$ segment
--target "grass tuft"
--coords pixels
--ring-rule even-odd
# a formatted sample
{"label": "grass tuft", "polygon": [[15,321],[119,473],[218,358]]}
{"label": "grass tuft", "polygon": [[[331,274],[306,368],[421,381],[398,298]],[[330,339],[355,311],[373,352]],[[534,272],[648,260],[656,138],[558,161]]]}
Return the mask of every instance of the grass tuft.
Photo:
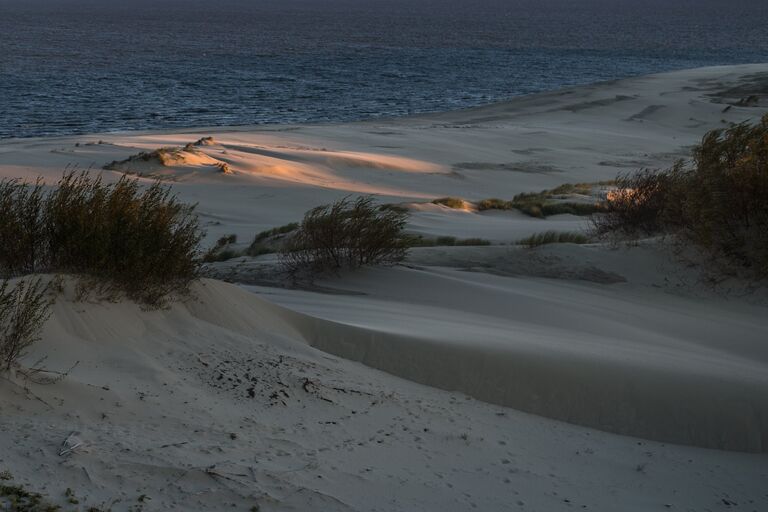
{"label": "grass tuft", "polygon": [[549,244],[563,243],[584,244],[589,242],[589,238],[585,235],[581,233],[569,232],[564,232],[548,231],[546,232],[538,233],[520,240],[519,239],[518,244],[531,248]]}

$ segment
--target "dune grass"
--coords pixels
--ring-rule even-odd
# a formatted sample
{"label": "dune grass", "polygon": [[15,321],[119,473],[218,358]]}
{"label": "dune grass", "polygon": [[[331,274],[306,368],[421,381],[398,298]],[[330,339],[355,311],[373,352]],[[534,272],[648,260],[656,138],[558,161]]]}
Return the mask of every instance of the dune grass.
{"label": "dune grass", "polygon": [[616,183],[612,180],[592,183],[579,183],[573,184],[567,183],[552,189],[529,193],[522,193],[514,196],[512,200],[507,200],[496,198],[485,199],[478,202],[477,207],[479,211],[496,210],[518,210],[532,217],[543,218],[553,215],[566,214],[581,216],[589,216],[602,211],[603,207],[597,200],[590,202],[569,200],[568,196],[578,195],[591,196],[595,188],[614,185]]}
{"label": "dune grass", "polygon": [[571,232],[565,232],[548,231],[535,234],[520,240],[516,243],[531,248],[549,244],[563,243],[584,244],[589,242],[589,238],[585,235],[581,233]]}
{"label": "dune grass", "polygon": [[472,238],[462,239],[451,236],[441,236],[433,238],[427,238],[421,235],[405,235],[405,238],[409,247],[428,247],[451,246],[486,246],[491,245],[491,241],[481,238]]}
{"label": "dune grass", "polygon": [[93,176],[86,172],[67,172],[53,189],[45,189],[41,182],[29,183],[13,180],[0,180],[0,274],[14,276],[38,273],[65,273],[80,276],[83,287],[106,294],[121,293],[147,306],[159,306],[167,296],[187,293],[190,283],[199,276],[198,244],[202,236],[194,206],[182,203],[165,187],[158,182],[142,188],[138,181],[123,177],[114,184],[105,184],[100,176]]}
{"label": "dune grass", "polygon": [[456,197],[444,197],[433,200],[432,203],[435,204],[445,206],[449,208],[456,209],[463,209],[466,203],[463,199]]}

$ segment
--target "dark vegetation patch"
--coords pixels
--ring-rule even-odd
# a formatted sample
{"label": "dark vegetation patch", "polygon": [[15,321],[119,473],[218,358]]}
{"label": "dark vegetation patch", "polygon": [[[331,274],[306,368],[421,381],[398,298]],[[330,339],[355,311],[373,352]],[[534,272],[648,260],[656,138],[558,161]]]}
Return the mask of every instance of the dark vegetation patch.
{"label": "dark vegetation patch", "polygon": [[406,235],[405,238],[409,247],[427,247],[450,246],[486,246],[491,245],[491,241],[481,238],[469,238],[463,239],[451,236],[441,236],[432,238],[428,238],[421,235]]}
{"label": "dark vegetation patch", "polygon": [[17,365],[18,360],[26,354],[26,350],[34,343],[39,340],[39,332],[43,325],[50,315],[50,308],[51,302],[47,295],[48,287],[41,278],[20,280],[14,285],[10,285],[6,279],[0,285],[0,373],[11,369]]}
{"label": "dark vegetation patch", "polygon": [[372,197],[361,197],[353,200],[345,198],[328,205],[317,207],[306,213],[299,227],[286,237],[279,254],[281,263],[291,271],[309,271],[315,273],[357,268],[362,266],[380,264],[392,264],[402,260],[408,247],[403,231],[408,215],[376,206]]}
{"label": "dark vegetation patch", "polygon": [[518,244],[531,248],[549,244],[562,243],[584,244],[589,242],[589,238],[585,235],[581,233],[571,232],[566,232],[546,231],[548,232],[538,233],[525,238],[518,241]]}
{"label": "dark vegetation patch", "polygon": [[169,189],[157,182],[145,188],[140,187],[138,181],[123,177],[114,184],[104,184],[100,176],[93,177],[87,173],[67,172],[53,189],[47,189],[39,182],[32,184],[15,180],[0,180],[0,273],[8,277],[38,273],[66,273],[80,276],[83,289],[105,294],[121,293],[146,306],[159,306],[168,296],[187,293],[190,283],[199,275],[198,245],[201,237],[194,206],[179,202]]}
{"label": "dark vegetation patch", "polygon": [[497,198],[491,198],[482,200],[477,203],[478,210],[482,211],[491,210],[518,210],[530,216],[540,218],[560,214],[569,214],[581,216],[588,216],[600,212],[602,207],[596,197],[594,201],[588,199],[575,200],[574,196],[594,197],[595,189],[614,185],[614,181],[603,181],[595,183],[564,184],[552,189],[539,192],[518,194],[511,200],[505,200]]}
{"label": "dark vegetation patch", "polygon": [[456,197],[443,197],[433,200],[432,203],[435,204],[445,206],[449,208],[456,209],[461,209],[465,208],[466,203],[463,199]]}
{"label": "dark vegetation patch", "polygon": [[615,234],[625,238],[635,238],[657,234],[673,234],[677,239],[691,244],[716,261],[733,270],[741,268],[760,278],[768,277],[768,114],[755,124],[741,123],[728,128],[708,132],[693,152],[693,159],[688,162],[679,162],[670,168],[662,170],[645,170],[617,177],[617,191],[607,195],[601,206],[604,213],[593,218],[596,235]]}

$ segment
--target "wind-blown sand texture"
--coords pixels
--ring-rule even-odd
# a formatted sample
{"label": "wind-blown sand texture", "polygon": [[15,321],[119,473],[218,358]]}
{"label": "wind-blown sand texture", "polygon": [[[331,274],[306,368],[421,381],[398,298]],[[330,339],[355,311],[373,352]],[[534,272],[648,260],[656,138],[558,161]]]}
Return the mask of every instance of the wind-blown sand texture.
{"label": "wind-blown sand texture", "polygon": [[[0,141],[0,176],[56,180],[67,164],[96,168],[163,147],[181,148],[207,135],[214,139],[194,147],[193,157],[166,162],[142,161],[141,174],[169,180],[182,199],[198,202],[209,240],[234,232],[246,244],[258,231],[298,220],[307,209],[350,194],[377,194],[381,201],[410,207],[409,231],[427,236],[481,237],[493,246],[415,248],[404,266],[372,269],[319,280],[310,291],[269,287],[275,257],[241,258],[216,265],[213,271],[244,286],[207,280],[196,287],[195,299],[160,312],[144,312],[130,304],[73,303],[71,289],[60,298],[30,361],[48,354],[47,366],[59,370],[81,362],[62,383],[31,388],[44,402],[28,399],[18,387],[0,381],[0,467],[56,498],[69,486],[94,503],[119,498],[112,510],[128,509],[142,493],[151,497],[144,509],[208,510],[259,505],[264,510],[615,510],[768,508],[768,296],[734,279],[713,287],[702,280],[702,269],[676,260],[665,245],[652,240],[635,247],[560,244],[530,250],[510,243],[546,230],[579,231],[588,228],[586,218],[562,214],[539,220],[516,211],[455,210],[429,202],[449,195],[472,201],[613,178],[617,172],[673,164],[709,129],[760,117],[768,108],[768,64],[691,70],[559,91],[464,111],[350,124],[190,130],[183,133],[133,133]],[[59,458],[58,445],[75,430],[88,448]],[[103,171],[106,179],[117,179],[126,169]]]}

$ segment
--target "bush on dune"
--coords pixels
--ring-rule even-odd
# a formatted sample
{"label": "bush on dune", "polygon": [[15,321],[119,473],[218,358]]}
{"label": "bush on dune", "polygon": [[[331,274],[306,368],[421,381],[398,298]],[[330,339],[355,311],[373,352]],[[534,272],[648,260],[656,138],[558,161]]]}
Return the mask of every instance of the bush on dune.
{"label": "bush on dune", "polygon": [[0,282],[0,372],[8,371],[15,366],[19,358],[25,355],[25,350],[39,339],[39,332],[50,313],[50,302],[46,295],[48,288],[41,278],[35,279],[23,279],[18,281],[15,286],[11,286],[7,280]]}
{"label": "bush on dune", "polygon": [[617,233],[634,236],[658,233],[669,233],[693,244],[715,259],[747,268],[759,277],[768,277],[768,114],[755,124],[742,123],[723,130],[711,131],[704,136],[701,143],[694,149],[692,163],[680,163],[669,169],[661,171],[643,171],[637,174],[620,178],[618,191],[604,202],[605,214],[595,218],[595,229],[598,234]]}
{"label": "bush on dune", "polygon": [[608,193],[602,205],[602,209],[605,214],[593,217],[593,226],[597,235],[603,235],[609,233],[618,233],[625,236],[636,237],[651,235],[662,231],[662,211],[671,203],[672,183],[680,169],[676,167],[671,170],[662,171],[642,170],[634,174],[627,174],[618,176],[616,182],[617,189]]}
{"label": "bush on dune", "polygon": [[159,306],[168,295],[186,292],[190,283],[199,276],[198,246],[201,236],[193,206],[179,202],[168,189],[156,182],[149,187],[141,188],[138,181],[124,177],[114,184],[103,184],[101,177],[93,177],[86,173],[66,173],[53,190],[46,192],[41,183],[30,184],[11,179],[0,182],[0,270],[6,275],[20,275],[43,272],[68,273],[82,276],[90,287],[104,293],[122,292],[132,299],[149,306]]}
{"label": "bush on dune", "polygon": [[322,272],[356,268],[367,265],[396,263],[404,258],[408,246],[407,241],[402,232],[406,222],[407,214],[389,209],[382,209],[376,205],[371,197],[361,197],[354,200],[345,198],[328,205],[318,207],[307,212],[298,228],[286,237],[279,254],[280,260],[290,271],[307,270],[313,272]]}
{"label": "bush on dune", "polygon": [[434,204],[445,206],[449,208],[456,209],[464,209],[466,204],[464,200],[460,198],[454,197],[442,197],[444,198],[439,198],[432,201],[433,205]]}

